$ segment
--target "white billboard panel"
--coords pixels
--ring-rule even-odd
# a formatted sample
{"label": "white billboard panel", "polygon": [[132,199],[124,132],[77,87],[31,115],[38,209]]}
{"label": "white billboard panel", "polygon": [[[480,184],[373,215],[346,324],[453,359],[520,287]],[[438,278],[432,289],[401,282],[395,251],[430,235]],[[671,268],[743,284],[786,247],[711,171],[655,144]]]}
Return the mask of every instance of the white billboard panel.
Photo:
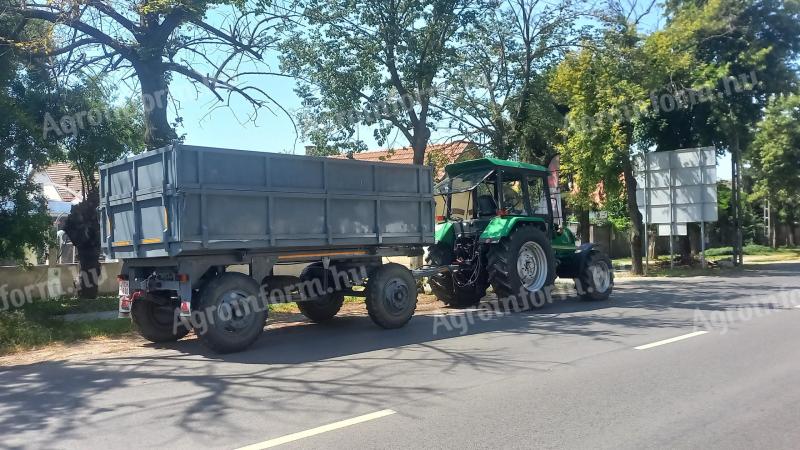
{"label": "white billboard panel", "polygon": [[703,148],[684,149],[667,152],[659,152],[646,154],[637,161],[636,173],[637,185],[637,203],[646,223],[662,224],[696,222],[712,222],[718,220],[717,205],[716,151],[712,146]]}
{"label": "white billboard panel", "polygon": [[672,229],[670,233],[670,224],[659,224],[657,227],[657,231],[659,236],[683,236],[687,235],[688,231],[686,223],[677,223],[672,225]]}

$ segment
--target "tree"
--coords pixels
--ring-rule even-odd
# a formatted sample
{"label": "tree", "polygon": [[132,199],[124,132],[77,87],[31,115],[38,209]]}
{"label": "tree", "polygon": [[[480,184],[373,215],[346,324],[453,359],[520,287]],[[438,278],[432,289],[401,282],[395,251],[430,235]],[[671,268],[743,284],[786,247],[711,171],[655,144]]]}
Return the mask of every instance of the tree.
{"label": "tree", "polygon": [[[48,237],[52,224],[47,212],[47,204],[32,176],[33,172],[46,165],[49,159],[56,152],[55,142],[43,136],[41,119],[51,107],[51,93],[53,85],[40,61],[21,58],[17,52],[7,48],[0,48],[0,137],[0,259],[23,260],[26,248],[44,250],[47,246]],[[0,33],[5,34],[19,33],[20,38],[37,39],[39,29],[20,30],[19,22],[0,14]]]}
{"label": "tree", "polygon": [[210,2],[203,0],[70,0],[55,2],[19,0],[4,12],[19,19],[23,29],[44,21],[52,24],[50,35],[36,41],[27,41],[12,35],[4,35],[0,41],[37,56],[53,58],[56,72],[61,75],[91,72],[100,74],[115,72],[120,79],[135,76],[138,82],[144,108],[145,142],[150,149],[168,144],[177,136],[168,119],[169,84],[174,74],[184,76],[196,85],[210,90],[220,104],[229,104],[234,95],[246,100],[256,110],[272,100],[264,89],[249,81],[251,76],[271,74],[259,64],[265,53],[276,44],[275,30],[282,25],[287,15],[265,1],[229,0]]}
{"label": "tree", "polygon": [[668,71],[663,71],[662,86],[671,92],[688,92],[696,99],[698,86],[702,86],[713,95],[701,97],[703,101],[678,110],[655,116],[649,131],[654,143],[687,146],[691,144],[714,145],[720,150],[730,152],[733,160],[732,187],[733,218],[736,232],[734,245],[737,254],[741,255],[742,229],[747,211],[740,193],[743,187],[741,156],[746,155],[753,138],[752,131],[762,116],[770,96],[794,91],[797,85],[796,61],[800,47],[800,3],[792,0],[758,0],[754,1],[724,0],[713,1],[673,0],[666,3],[668,25],[662,35],[671,41],[672,55],[690,55],[697,63],[681,77]]}
{"label": "tree", "polygon": [[638,151],[634,137],[634,128],[647,97],[647,90],[641,81],[646,79],[647,58],[642,49],[642,38],[636,30],[637,21],[617,13],[605,24],[606,28],[598,42],[586,42],[583,49],[568,55],[557,68],[551,87],[555,96],[569,108],[568,125],[563,130],[563,142],[558,146],[561,157],[562,171],[572,175],[575,187],[574,202],[586,209],[600,184],[607,196],[615,196],[624,191],[630,223],[630,239],[632,258],[632,271],[637,274],[643,273],[641,232],[643,224],[636,200],[637,183],[633,171],[633,157]]}
{"label": "tree", "polygon": [[[80,265],[80,275],[78,281],[78,295],[82,298],[96,298],[100,271],[99,257],[101,249],[99,214],[99,182],[97,175],[99,166],[144,149],[143,134],[144,128],[140,103],[130,101],[120,106],[113,105],[114,90],[103,84],[102,78],[88,77],[76,86],[65,91],[62,97],[65,107],[65,117],[72,119],[74,132],[64,137],[63,145],[65,158],[79,174],[84,199],[73,207],[64,225],[64,229],[75,247]],[[78,117],[85,117],[86,127],[78,127]]]}
{"label": "tree", "polygon": [[407,140],[414,151],[414,164],[423,164],[425,150],[431,135],[432,100],[436,95],[436,81],[444,69],[455,62],[456,41],[473,23],[477,14],[489,5],[481,0],[354,0],[346,2],[331,0],[309,0],[303,11],[306,25],[284,41],[283,67],[300,81],[298,90],[312,119],[306,130],[342,130],[334,133],[322,133],[323,138],[333,140],[329,145],[340,147],[350,142],[348,149],[363,148],[363,143],[351,141],[359,125],[376,126],[374,133],[377,141],[383,145],[393,130],[399,131]]}
{"label": "tree", "polygon": [[778,214],[791,225],[798,217],[796,211],[800,203],[800,94],[792,94],[772,98],[767,107],[764,118],[758,124],[753,145],[748,155],[755,181],[751,200],[765,200],[769,202],[772,215],[769,222],[772,226],[770,233],[770,242],[773,247],[777,245],[774,227]]}
{"label": "tree", "polygon": [[447,70],[447,89],[440,94],[437,109],[461,135],[481,145],[486,152],[503,159],[519,159],[546,165],[555,154],[555,144],[563,118],[547,88],[551,68],[566,52],[579,44],[588,30],[576,24],[584,12],[570,0],[555,5],[539,0],[504,0],[490,13],[484,15],[473,30],[466,34],[458,55],[460,63]]}

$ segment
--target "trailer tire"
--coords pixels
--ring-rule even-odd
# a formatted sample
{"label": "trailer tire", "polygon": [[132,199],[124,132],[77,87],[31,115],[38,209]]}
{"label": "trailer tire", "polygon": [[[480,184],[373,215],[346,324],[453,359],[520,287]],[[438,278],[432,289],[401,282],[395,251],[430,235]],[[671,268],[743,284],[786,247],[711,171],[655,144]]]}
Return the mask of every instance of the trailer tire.
{"label": "trailer tire", "polygon": [[[299,311],[307,318],[313,322],[318,323],[323,323],[328,321],[335,317],[343,305],[344,299],[344,294],[340,291],[333,291],[317,297],[313,300],[302,301],[297,303]],[[333,276],[329,270],[325,270],[321,263],[315,263],[306,267],[302,272],[300,276],[300,280],[305,282],[321,278],[327,275],[329,288],[333,288],[334,284]]]}
{"label": "trailer tire", "polygon": [[[555,260],[549,240],[543,231],[533,226],[520,226],[514,230],[510,236],[504,238],[489,249],[488,262],[489,280],[498,298],[502,299],[514,295],[522,295],[526,297],[518,300],[526,301],[531,300],[534,307],[542,306],[546,300],[541,298],[542,291],[547,296],[546,288],[554,283],[555,277]],[[520,264],[520,258],[524,258],[529,264]],[[533,278],[531,283],[528,277]]]}
{"label": "trailer tire", "polygon": [[417,302],[417,296],[416,283],[410,270],[403,266],[395,263],[390,263],[381,266],[369,277],[366,289],[366,306],[369,316],[376,325],[386,329],[400,328],[406,324],[414,314]]}
{"label": "trailer tire", "polygon": [[249,276],[239,273],[229,272],[220,275],[211,280],[201,293],[199,305],[199,313],[205,315],[205,329],[196,330],[200,340],[206,347],[218,353],[228,353],[240,351],[251,345],[263,332],[268,313],[267,302],[259,299],[259,284]]}
{"label": "trailer tire", "polygon": [[578,278],[574,280],[576,289],[582,300],[591,301],[601,301],[608,300],[613,290],[614,279],[613,266],[611,261],[608,256],[603,253],[596,251],[592,251],[587,258],[584,266]]}
{"label": "trailer tire", "polygon": [[176,307],[167,300],[164,302],[157,302],[146,297],[133,302],[131,309],[131,315],[134,326],[140,335],[151,342],[158,343],[174,342],[184,337],[189,333],[190,329],[182,323],[175,324],[178,316],[175,313]]}

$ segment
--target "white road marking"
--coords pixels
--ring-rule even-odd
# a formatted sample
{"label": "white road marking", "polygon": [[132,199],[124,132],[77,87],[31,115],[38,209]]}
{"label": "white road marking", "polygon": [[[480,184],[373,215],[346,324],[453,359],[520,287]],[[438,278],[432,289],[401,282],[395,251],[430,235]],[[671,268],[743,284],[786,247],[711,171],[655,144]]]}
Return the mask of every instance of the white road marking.
{"label": "white road marking", "polygon": [[348,419],[299,432],[287,435],[262,442],[242,447],[236,450],[258,450],[270,448],[280,445],[316,435],[380,418],[397,413],[390,409],[383,410]]}
{"label": "white road marking", "polygon": [[708,331],[697,331],[691,333],[663,340],[635,347],[633,347],[637,350],[642,350],[651,348],[659,346],[676,342],[708,333]]}

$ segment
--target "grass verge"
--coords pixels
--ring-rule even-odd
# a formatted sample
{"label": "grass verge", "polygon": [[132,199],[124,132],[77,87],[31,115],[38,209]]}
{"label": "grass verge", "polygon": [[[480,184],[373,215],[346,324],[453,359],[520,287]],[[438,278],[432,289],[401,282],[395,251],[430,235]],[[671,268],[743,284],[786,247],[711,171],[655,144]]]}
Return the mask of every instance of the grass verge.
{"label": "grass verge", "polygon": [[63,298],[52,300],[38,300],[19,307],[0,312],[0,355],[4,355],[35,348],[58,342],[65,343],[94,338],[118,336],[132,331],[131,321],[127,319],[107,319],[83,321],[66,321],[63,316],[67,314],[114,310],[117,302],[116,297],[102,297],[94,300],[84,300]]}

